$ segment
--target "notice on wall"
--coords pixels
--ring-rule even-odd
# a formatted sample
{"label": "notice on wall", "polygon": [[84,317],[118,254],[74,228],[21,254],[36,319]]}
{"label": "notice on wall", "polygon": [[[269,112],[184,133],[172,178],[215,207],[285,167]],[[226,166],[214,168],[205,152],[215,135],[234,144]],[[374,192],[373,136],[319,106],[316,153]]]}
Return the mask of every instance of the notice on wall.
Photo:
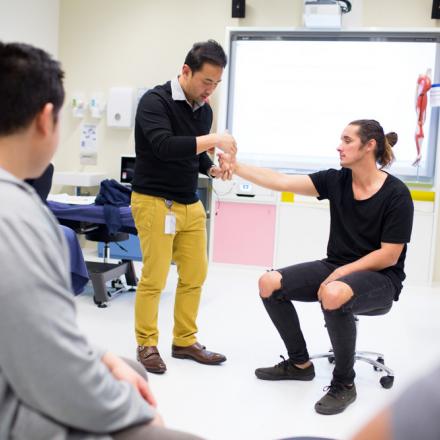
{"label": "notice on wall", "polygon": [[80,164],[85,165],[97,165],[97,124],[82,124],[81,128],[80,149]]}

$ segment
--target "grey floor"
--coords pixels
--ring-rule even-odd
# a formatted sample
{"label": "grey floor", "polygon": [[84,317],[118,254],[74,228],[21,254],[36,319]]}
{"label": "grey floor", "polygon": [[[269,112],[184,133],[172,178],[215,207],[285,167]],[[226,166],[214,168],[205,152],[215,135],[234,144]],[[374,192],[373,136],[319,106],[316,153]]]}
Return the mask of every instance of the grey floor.
{"label": "grey floor", "polygon": [[[159,348],[169,370],[162,376],[150,375],[151,386],[159,402],[159,408],[168,427],[190,431],[210,440],[270,440],[297,435],[316,435],[345,440],[374,413],[399,393],[408,383],[440,362],[440,318],[440,286],[433,287],[406,285],[400,300],[386,317],[361,317],[357,347],[365,350],[384,351],[387,365],[395,370],[395,383],[393,389],[385,390],[379,384],[380,373],[373,371],[372,367],[361,362],[356,363],[358,399],[346,412],[335,416],[321,416],[314,412],[313,405],[323,394],[322,389],[330,382],[332,367],[326,360],[315,360],[316,378],[310,382],[267,382],[258,380],[254,374],[254,369],[261,366],[270,366],[280,361],[279,354],[286,355],[282,343],[269,320],[257,294],[256,283],[261,270],[212,264],[204,289],[199,315],[199,341],[210,349],[224,353],[229,359],[222,366],[204,366],[188,360],[172,359],[170,352],[173,318],[174,289],[177,278],[175,267],[171,267],[169,278],[161,300],[159,321],[160,333]],[[91,342],[121,355],[134,358],[136,346],[133,329],[134,293],[126,293],[112,299],[107,309],[99,309],[94,305],[89,290],[77,298],[79,322]],[[318,304],[298,304],[298,310],[310,353],[325,352],[330,345]]]}

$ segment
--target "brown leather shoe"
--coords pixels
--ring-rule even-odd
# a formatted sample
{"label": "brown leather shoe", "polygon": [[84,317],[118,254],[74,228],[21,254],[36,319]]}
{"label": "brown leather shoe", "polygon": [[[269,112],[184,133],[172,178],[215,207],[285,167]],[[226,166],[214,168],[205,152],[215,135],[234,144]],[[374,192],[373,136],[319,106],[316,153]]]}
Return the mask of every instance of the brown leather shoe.
{"label": "brown leather shoe", "polygon": [[206,350],[206,347],[201,345],[200,343],[196,342],[195,344],[185,347],[178,346],[174,345],[172,347],[172,355],[174,358],[187,359],[191,359],[203,364],[216,365],[226,361],[226,357],[224,355]]}
{"label": "brown leather shoe", "polygon": [[144,367],[148,372],[159,374],[163,374],[167,369],[165,364],[159,353],[159,352],[156,346],[137,346],[137,359]]}

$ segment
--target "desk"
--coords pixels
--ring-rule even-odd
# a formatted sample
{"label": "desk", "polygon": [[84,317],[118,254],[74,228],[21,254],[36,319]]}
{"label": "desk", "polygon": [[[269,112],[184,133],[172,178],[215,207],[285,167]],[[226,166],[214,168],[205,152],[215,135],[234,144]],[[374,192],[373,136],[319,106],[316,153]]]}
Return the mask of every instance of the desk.
{"label": "desk", "polygon": [[[86,262],[87,279],[89,276],[93,284],[94,294],[94,300],[98,307],[106,307],[106,303],[111,295],[105,284],[124,275],[128,285],[137,286],[137,281],[132,260],[128,255],[120,262],[116,263],[100,262]],[[49,208],[59,220],[71,222],[84,233],[86,233],[85,229],[99,229],[96,225],[105,225],[104,207],[99,205],[72,205],[48,200],[47,204]],[[130,207],[120,207],[119,210],[121,217],[122,227],[120,231],[137,234]],[[78,253],[82,254],[81,250],[75,249]],[[108,230],[104,236],[108,238]],[[70,259],[75,261],[75,255]],[[102,240],[101,235],[97,240]],[[89,237],[89,239],[96,240]]]}
{"label": "desk", "polygon": [[[47,205],[57,218],[63,220],[92,223],[105,224],[104,209],[103,205],[72,205],[48,200]],[[119,210],[121,215],[122,227],[121,231],[133,234],[137,234],[137,230],[136,230],[130,207],[120,207]]]}
{"label": "desk", "polygon": [[106,178],[107,178],[107,174],[98,172],[54,172],[52,184],[67,186],[71,186],[75,187],[75,194],[80,196],[80,187],[90,187],[99,186],[100,182]]}

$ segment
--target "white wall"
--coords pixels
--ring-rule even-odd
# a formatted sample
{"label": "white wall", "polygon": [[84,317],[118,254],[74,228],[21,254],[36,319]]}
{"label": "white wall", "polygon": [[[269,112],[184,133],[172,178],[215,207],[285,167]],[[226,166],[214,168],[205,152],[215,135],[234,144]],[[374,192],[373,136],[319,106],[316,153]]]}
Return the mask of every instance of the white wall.
{"label": "white wall", "polygon": [[[60,58],[67,73],[66,82],[68,101],[77,90],[89,96],[94,91],[107,92],[111,86],[151,87],[166,81],[177,74],[193,42],[213,38],[223,43],[225,37],[225,26],[251,25],[285,26],[299,24],[302,7],[302,0],[278,0],[276,6],[270,8],[264,0],[247,1],[246,19],[231,19],[231,0],[169,0],[160,2],[155,0],[92,0],[61,0],[60,29]],[[103,119],[98,126],[98,164],[96,169],[105,171],[112,177],[118,177],[120,155],[134,152],[133,134],[131,130],[108,129]],[[54,160],[58,170],[81,169],[79,162],[80,121],[72,118],[70,108],[66,105],[63,123],[61,150]],[[214,111],[217,106],[218,94],[213,99]],[[85,169],[93,172],[92,166]]]}
{"label": "white wall", "polygon": [[[231,19],[231,0],[169,0],[160,2],[155,0],[60,0],[60,58],[67,73],[66,82],[68,103],[73,93],[83,92],[88,96],[94,92],[107,92],[111,86],[149,87],[165,82],[179,71],[186,53],[194,41],[212,38],[224,43],[226,26],[297,27],[302,25],[303,0],[246,0],[246,19]],[[346,26],[431,27],[437,25],[436,21],[430,19],[432,0],[388,0],[353,0],[353,10],[345,20]],[[120,154],[134,153],[133,131],[107,128],[103,119],[98,125],[98,166],[86,167],[88,171],[102,170],[112,177],[118,177]],[[80,121],[72,117],[70,109],[67,104],[64,112],[61,147],[54,161],[58,170],[82,170],[79,161]],[[212,100],[214,111],[217,111],[219,90]]]}
{"label": "white wall", "polygon": [[0,0],[0,40],[6,42],[22,42],[34,45],[46,50],[54,56],[58,55],[59,2],[59,0]]}
{"label": "white wall", "polygon": [[[299,27],[302,23],[303,0],[246,0],[246,19],[231,19],[231,0],[51,0],[0,0],[0,39],[25,41],[42,47],[54,54],[58,53],[66,73],[67,104],[63,113],[60,149],[55,158],[55,165],[58,170],[71,171],[83,169],[79,162],[80,122],[72,117],[68,103],[74,92],[82,91],[88,94],[95,91],[106,93],[111,86],[150,87],[166,81],[178,71],[186,54],[193,42],[210,38],[223,42],[226,26],[291,27]],[[352,0],[353,10],[343,21],[345,26],[366,27],[415,27],[419,28],[438,26],[438,21],[430,19],[432,0]],[[98,126],[98,165],[85,167],[89,171],[103,170],[111,177],[118,177],[120,154],[133,153],[133,130],[120,130],[107,128],[102,120]],[[436,280],[440,281],[440,244],[437,244],[434,272]],[[214,112],[217,112],[219,91],[212,101]],[[440,226],[436,222],[437,237],[440,237]],[[59,41],[57,36],[59,7]]]}

